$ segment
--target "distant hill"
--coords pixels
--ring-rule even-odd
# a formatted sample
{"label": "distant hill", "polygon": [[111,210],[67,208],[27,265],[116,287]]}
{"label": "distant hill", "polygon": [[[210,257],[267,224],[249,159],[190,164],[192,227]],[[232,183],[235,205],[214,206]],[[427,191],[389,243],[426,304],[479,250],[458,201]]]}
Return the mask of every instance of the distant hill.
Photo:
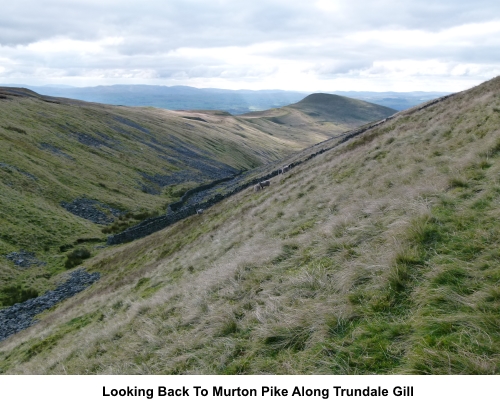
{"label": "distant hill", "polygon": [[308,96],[299,102],[288,107],[301,111],[317,120],[347,123],[357,125],[361,125],[367,122],[384,118],[395,113],[397,111],[390,108],[356,99],[331,94],[317,93]]}
{"label": "distant hill", "polygon": [[[249,90],[230,90],[211,88],[196,88],[188,86],[127,85],[121,85],[86,87],[75,87],[58,85],[42,86],[18,85],[9,85],[17,87],[25,87],[42,94],[107,104],[134,106],[151,106],[173,110],[222,110],[234,114],[242,114],[254,111],[261,111],[293,104],[301,100],[310,93],[305,92],[274,90],[253,91]],[[358,91],[354,92],[336,91],[327,93],[340,95],[377,104],[398,110],[403,110],[414,106],[426,101],[448,94],[441,92],[368,92]]]}
{"label": "distant hill", "polygon": [[259,123],[264,126],[267,123],[278,124],[292,128],[315,128],[315,131],[331,135],[343,132],[365,124],[369,122],[379,120],[387,117],[397,112],[390,108],[346,97],[322,93],[316,93],[306,97],[297,103],[280,108],[257,112],[244,114],[239,117],[248,120],[255,124]]}

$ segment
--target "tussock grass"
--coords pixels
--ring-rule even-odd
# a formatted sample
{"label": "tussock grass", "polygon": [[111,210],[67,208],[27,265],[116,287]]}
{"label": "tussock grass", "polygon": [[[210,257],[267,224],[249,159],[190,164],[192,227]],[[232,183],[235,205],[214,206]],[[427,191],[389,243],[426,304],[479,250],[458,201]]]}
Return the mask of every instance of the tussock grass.
{"label": "tussock grass", "polygon": [[384,126],[293,169],[260,193],[248,189],[207,210],[202,216],[191,217],[147,238],[101,252],[87,261],[88,269],[103,272],[100,282],[41,317],[40,323],[0,344],[0,368],[7,373],[61,373],[276,374],[498,374],[500,370],[500,249],[500,228],[497,224],[500,196],[500,160],[493,150],[499,135],[500,115],[487,115],[495,103],[500,83],[498,79],[450,98],[426,110],[404,112]]}
{"label": "tussock grass", "polygon": [[[79,246],[78,240],[88,240],[82,247],[88,249],[94,254],[95,246],[106,240],[103,234],[118,233],[146,218],[163,214],[170,203],[178,200],[188,189],[214,180],[197,165],[202,157],[232,167],[235,171],[250,169],[276,160],[327,138],[320,126],[292,128],[269,123],[264,131],[257,125],[242,118],[199,112],[176,112],[158,109],[109,106],[63,99],[58,103],[46,103],[33,92],[30,97],[5,98],[1,100],[0,137],[0,263],[6,271],[2,271],[2,286],[9,288],[31,289],[43,292],[55,286],[55,276],[66,271],[64,256],[59,253]],[[98,225],[70,213],[61,206],[61,202],[69,202],[82,196],[99,201],[122,211],[122,215],[108,226]],[[26,269],[22,272],[2,256],[22,249],[36,253],[38,258],[46,262],[45,273],[48,277],[38,281],[40,269]],[[184,174],[171,185],[163,187],[151,180],[154,176],[174,176]],[[189,126],[183,116],[191,118]],[[245,140],[241,142],[240,134],[245,134]]]}

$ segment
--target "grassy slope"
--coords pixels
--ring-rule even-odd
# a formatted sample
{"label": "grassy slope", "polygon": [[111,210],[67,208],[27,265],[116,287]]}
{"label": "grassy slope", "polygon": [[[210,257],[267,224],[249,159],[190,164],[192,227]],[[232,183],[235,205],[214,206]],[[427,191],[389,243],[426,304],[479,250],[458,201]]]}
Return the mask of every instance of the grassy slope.
{"label": "grassy slope", "polygon": [[368,373],[480,374],[500,372],[500,227],[498,223],[500,192],[498,177],[500,170],[500,78],[422,110],[413,109],[289,172],[260,194],[247,190],[207,210],[204,215],[192,217],[147,238],[103,251],[87,263],[88,270],[102,272],[101,282],[42,316],[39,324],[0,343],[0,368],[7,373]]}
{"label": "grassy slope", "polygon": [[[254,168],[276,160],[303,148],[326,139],[332,135],[319,126],[292,127],[269,121],[264,125],[217,111],[170,111],[152,108],[134,108],[88,103],[75,100],[46,97],[25,89],[0,88],[0,214],[0,305],[10,305],[13,286],[20,291],[33,288],[40,292],[47,290],[58,280],[55,276],[64,270],[65,253],[60,251],[61,246],[75,246],[78,240],[96,240],[104,238],[103,227],[69,213],[59,204],[84,196],[141,216],[162,214],[168,204],[178,199],[187,189],[213,180],[199,164],[237,170]],[[3,255],[21,249],[33,252],[48,266],[19,270]],[[164,188],[143,176],[178,176],[174,184]],[[115,233],[139,220],[126,219],[104,230]],[[95,248],[100,242],[84,242],[83,245],[95,253]],[[229,175],[220,173],[219,178]]]}
{"label": "grassy slope", "polygon": [[[0,303],[5,289],[18,284],[22,289],[33,288],[42,291],[54,284],[53,276],[64,269],[65,254],[59,251],[59,246],[75,244],[76,239],[105,238],[101,231],[103,227],[69,213],[59,203],[85,196],[129,212],[162,213],[170,202],[177,200],[183,191],[200,183],[213,181],[197,168],[198,159],[187,154],[190,150],[205,158],[208,164],[228,165],[236,170],[247,169],[269,162],[324,139],[324,135],[305,130],[295,131],[292,137],[276,125],[265,133],[226,113],[218,112],[177,112],[148,108],[121,107],[42,97],[32,91],[17,89],[0,89],[0,286]],[[21,249],[35,252],[39,258],[47,262],[47,266],[28,270],[15,268],[3,255]],[[164,188],[148,181],[141,174],[174,175],[180,171],[186,172],[185,180]],[[99,147],[84,145],[78,138],[102,143]],[[155,190],[158,194],[142,192],[143,185]],[[178,159],[168,161],[165,157]]]}

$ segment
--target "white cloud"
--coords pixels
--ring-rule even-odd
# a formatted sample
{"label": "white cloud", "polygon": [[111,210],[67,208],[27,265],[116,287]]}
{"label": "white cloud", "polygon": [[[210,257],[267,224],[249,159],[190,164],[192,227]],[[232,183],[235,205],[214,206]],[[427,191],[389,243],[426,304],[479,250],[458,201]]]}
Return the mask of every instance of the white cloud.
{"label": "white cloud", "polygon": [[323,11],[330,12],[337,12],[341,9],[341,5],[340,1],[336,0],[317,0],[314,4],[314,6]]}
{"label": "white cloud", "polygon": [[461,1],[443,0],[436,1],[380,0],[370,2],[354,0],[319,0],[312,2],[276,0],[255,0],[251,2],[186,0],[151,0],[146,3],[133,0],[76,0],[69,2],[61,0],[47,0],[42,3],[31,0],[20,0],[3,4],[0,19],[0,82],[22,82],[34,84],[59,83],[76,85],[128,83],[193,85],[203,87],[246,88],[278,88],[310,91],[325,90],[432,90],[455,91],[471,86],[498,74],[500,38],[500,3],[492,0]]}

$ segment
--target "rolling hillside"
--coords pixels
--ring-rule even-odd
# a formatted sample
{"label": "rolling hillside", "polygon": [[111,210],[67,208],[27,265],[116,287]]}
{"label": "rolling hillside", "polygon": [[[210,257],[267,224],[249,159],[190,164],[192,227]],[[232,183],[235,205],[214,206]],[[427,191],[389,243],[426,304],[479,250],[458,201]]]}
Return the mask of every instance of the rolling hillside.
{"label": "rolling hillside", "polygon": [[106,248],[84,263],[88,273],[100,272],[102,278],[88,289],[40,316],[40,323],[0,343],[0,368],[3,373],[52,374],[397,374],[498,374],[500,370],[500,227],[497,220],[500,206],[500,77],[435,103],[407,110],[357,136],[328,140],[308,150],[331,149],[271,180],[271,186],[257,193],[249,188],[204,211],[152,235],[130,243]]}
{"label": "rolling hillside", "polygon": [[346,97],[321,93],[316,93],[308,96],[299,102],[285,107],[240,115],[260,128],[264,128],[269,125],[277,124],[292,129],[314,128],[315,132],[327,134],[339,134],[372,121],[376,121],[394,114],[396,110],[378,105]]}
{"label": "rolling hillside", "polygon": [[[60,273],[66,271],[68,254],[76,249],[88,249],[92,255],[100,251],[107,235],[117,233],[147,218],[163,214],[169,204],[177,200],[188,190],[194,187],[234,176],[239,173],[277,160],[331,136],[313,128],[291,128],[271,123],[263,130],[257,125],[221,111],[171,111],[152,108],[137,108],[105,105],[39,95],[26,89],[0,88],[0,276],[0,306],[7,306],[26,299],[55,286]],[[89,255],[84,250],[77,254]]]}

